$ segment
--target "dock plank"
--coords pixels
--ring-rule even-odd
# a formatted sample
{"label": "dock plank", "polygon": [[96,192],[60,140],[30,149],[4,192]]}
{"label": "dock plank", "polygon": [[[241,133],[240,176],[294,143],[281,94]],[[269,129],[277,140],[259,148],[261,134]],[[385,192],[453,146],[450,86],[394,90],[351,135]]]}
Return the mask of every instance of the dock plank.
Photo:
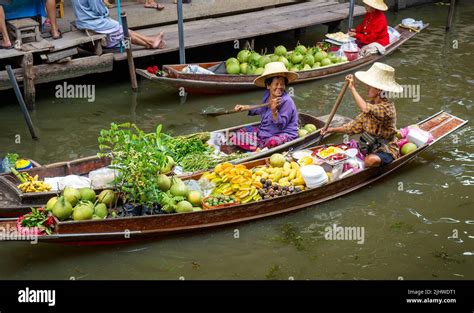
{"label": "dock plank", "polygon": [[[320,3],[304,2],[306,3],[295,4],[282,7],[224,17],[188,22],[184,24],[186,48],[193,48],[212,44],[216,44],[240,39],[244,39],[326,23],[334,21],[342,20],[348,17],[348,3],[336,4],[331,2],[325,3]],[[168,46],[164,49],[146,49],[134,46],[133,57],[138,58],[175,51],[179,49],[177,25],[173,24],[144,30],[139,32],[145,35],[155,35],[162,31],[165,31],[165,39]],[[116,52],[113,57],[117,61],[126,60],[126,53]],[[354,12],[355,16],[363,15],[366,12],[362,6],[356,6]]]}

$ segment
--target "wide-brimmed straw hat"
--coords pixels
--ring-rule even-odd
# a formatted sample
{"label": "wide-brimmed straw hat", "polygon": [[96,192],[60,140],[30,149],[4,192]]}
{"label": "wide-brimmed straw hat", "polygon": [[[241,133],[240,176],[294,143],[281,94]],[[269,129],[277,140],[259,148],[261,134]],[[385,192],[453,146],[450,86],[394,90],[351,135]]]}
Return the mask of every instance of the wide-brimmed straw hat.
{"label": "wide-brimmed straw hat", "polygon": [[381,11],[386,11],[388,10],[388,6],[384,3],[384,0],[363,0],[363,3],[371,7]]}
{"label": "wide-brimmed straw hat", "polygon": [[403,88],[395,80],[395,69],[392,67],[383,63],[375,62],[369,70],[365,71],[359,71],[355,73],[356,78],[360,81],[370,86],[381,90],[390,92],[399,93],[403,91]]}
{"label": "wide-brimmed straw hat", "polygon": [[266,87],[265,84],[265,80],[268,78],[281,76],[287,78],[289,84],[298,78],[298,74],[297,73],[288,71],[283,62],[271,62],[267,64],[266,65],[264,71],[261,76],[257,77],[254,81],[254,84],[259,87]]}

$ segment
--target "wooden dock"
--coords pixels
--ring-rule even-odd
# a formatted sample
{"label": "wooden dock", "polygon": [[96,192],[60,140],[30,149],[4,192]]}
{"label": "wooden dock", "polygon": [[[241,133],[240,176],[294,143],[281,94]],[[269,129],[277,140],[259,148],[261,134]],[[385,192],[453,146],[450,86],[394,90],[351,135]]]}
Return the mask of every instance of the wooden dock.
{"label": "wooden dock", "polygon": [[[340,4],[337,0],[327,0],[316,2],[306,2],[287,5],[282,7],[265,9],[260,11],[216,18],[210,18],[203,20],[192,21],[184,23],[185,48],[193,48],[243,39],[249,39],[264,35],[303,28],[321,24],[341,21],[348,18],[349,5],[345,3]],[[166,49],[152,50],[134,46],[133,53],[134,58],[140,58],[179,50],[178,33],[176,24],[139,30],[139,33],[146,35],[155,35],[162,31],[165,31]],[[354,16],[359,16],[365,14],[365,9],[361,6],[355,6]],[[114,57],[116,61],[126,60],[126,53],[115,52]]]}
{"label": "wooden dock", "polygon": [[[48,39],[23,45],[22,49],[0,50],[0,64],[12,66],[18,82],[24,87],[25,99],[29,109],[34,109],[35,95],[35,85],[48,82],[61,81],[90,74],[108,72],[113,70],[114,62],[126,61],[126,52],[120,53],[118,49],[105,51],[100,44],[105,35],[97,34],[87,34],[83,31],[75,30],[67,32],[63,30],[63,38],[56,40]],[[198,20],[189,20],[184,24],[185,40],[185,48],[191,48],[200,47],[238,40],[252,39],[260,36],[292,30],[301,29],[319,24],[338,23],[348,17],[348,3],[340,3],[336,0],[312,0],[314,1],[297,2],[283,1],[281,6],[260,8],[256,11],[218,17],[204,17]],[[163,30],[167,44],[166,49],[145,49],[137,46],[133,46],[133,58],[142,58],[176,51],[179,49],[177,23],[138,30],[143,35],[156,35]],[[0,74],[0,91],[13,88],[4,69]],[[364,15],[364,8],[356,5],[354,16]]]}

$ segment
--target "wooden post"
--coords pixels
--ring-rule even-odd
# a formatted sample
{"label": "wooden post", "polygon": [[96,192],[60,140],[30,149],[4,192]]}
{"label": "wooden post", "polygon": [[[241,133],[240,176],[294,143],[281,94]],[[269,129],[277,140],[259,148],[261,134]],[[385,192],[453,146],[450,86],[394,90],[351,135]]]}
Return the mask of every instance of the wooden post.
{"label": "wooden post", "polygon": [[132,45],[131,38],[129,33],[127,20],[127,16],[126,12],[123,12],[119,15],[121,16],[122,26],[124,35],[126,54],[127,52],[127,58],[131,83],[131,87],[134,92],[137,92],[138,88],[134,62],[132,51]]}
{"label": "wooden post", "polygon": [[449,11],[447,24],[446,29],[446,31],[449,31],[452,25],[454,14],[455,4],[455,0],[451,0],[450,5]]}
{"label": "wooden post", "polygon": [[182,5],[183,1],[182,0],[178,0],[177,3],[177,8],[178,26],[178,30],[179,48],[179,52],[180,64],[185,64],[186,61],[185,54],[184,31],[183,18],[183,10]]}
{"label": "wooden post", "polygon": [[394,12],[399,12],[400,8],[400,0],[395,0],[394,7]]}
{"label": "wooden post", "polygon": [[33,57],[31,53],[28,53],[24,55],[22,63],[23,74],[24,80],[23,79],[24,92],[24,96],[26,104],[28,110],[35,110],[35,93],[36,95],[35,88],[34,79],[35,79],[34,75],[33,64]]}
{"label": "wooden post", "polygon": [[350,0],[349,7],[348,27],[348,31],[351,31],[353,27],[354,11],[355,4],[355,0]]}

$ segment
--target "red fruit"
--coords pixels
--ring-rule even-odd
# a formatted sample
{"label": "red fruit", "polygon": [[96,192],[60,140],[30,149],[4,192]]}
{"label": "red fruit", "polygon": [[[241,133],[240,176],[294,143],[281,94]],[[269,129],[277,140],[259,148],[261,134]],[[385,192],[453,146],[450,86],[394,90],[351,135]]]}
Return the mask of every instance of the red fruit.
{"label": "red fruit", "polygon": [[147,73],[148,72],[153,74],[153,68],[151,67],[147,67],[146,71],[147,69]]}
{"label": "red fruit", "polygon": [[49,216],[47,220],[44,222],[44,226],[48,227],[54,225],[55,222],[53,216]]}
{"label": "red fruit", "polygon": [[153,70],[156,71],[158,71],[158,66],[154,65],[156,66],[153,66]]}

